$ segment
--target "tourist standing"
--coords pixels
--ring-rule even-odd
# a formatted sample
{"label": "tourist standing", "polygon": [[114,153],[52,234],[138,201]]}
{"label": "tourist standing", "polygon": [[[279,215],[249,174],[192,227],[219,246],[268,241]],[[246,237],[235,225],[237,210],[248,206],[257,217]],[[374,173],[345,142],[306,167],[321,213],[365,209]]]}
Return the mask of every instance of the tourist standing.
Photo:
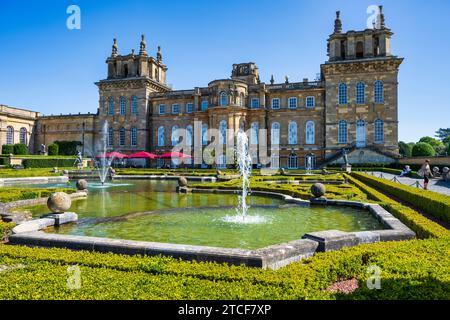
{"label": "tourist standing", "polygon": [[428,187],[429,179],[433,176],[432,173],[430,166],[430,161],[428,160],[426,160],[424,164],[422,166],[419,172],[419,174],[423,176],[424,180],[424,189],[428,191]]}

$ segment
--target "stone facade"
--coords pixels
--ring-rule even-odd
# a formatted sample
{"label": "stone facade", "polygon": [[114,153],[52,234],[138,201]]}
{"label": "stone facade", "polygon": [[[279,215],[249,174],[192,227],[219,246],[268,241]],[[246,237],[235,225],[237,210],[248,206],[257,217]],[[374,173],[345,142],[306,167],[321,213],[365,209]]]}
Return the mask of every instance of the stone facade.
{"label": "stone facade", "polygon": [[[252,150],[257,150],[263,140],[267,139],[269,151],[273,142],[279,141],[280,155],[279,160],[272,159],[272,165],[293,168],[306,167],[308,163],[315,167],[336,159],[342,149],[367,151],[363,161],[375,162],[388,153],[393,159],[398,153],[398,72],[402,59],[392,55],[390,41],[393,34],[385,25],[384,16],[381,9],[378,25],[371,29],[343,33],[339,11],[335,21],[335,28],[328,40],[328,50],[329,60],[320,66],[321,76],[315,81],[290,82],[287,77],[283,83],[275,83],[273,76],[269,83],[261,82],[258,68],[254,62],[233,64],[230,78],[215,80],[209,83],[207,87],[197,87],[187,90],[172,90],[166,83],[167,68],[164,64],[160,46],[155,57],[149,57],[144,35],[141,40],[139,54],[120,55],[116,38],[113,44],[111,55],[106,61],[108,66],[107,77],[96,83],[99,89],[99,108],[97,114],[39,117],[36,122],[35,145],[48,144],[56,140],[78,140],[84,142],[85,154],[98,152],[97,142],[106,137],[109,149],[129,153],[145,150],[156,153],[163,153],[173,150],[172,131],[178,128],[190,130],[198,128],[198,122],[210,129],[246,130],[267,129],[266,133],[255,141],[251,137]],[[201,141],[203,137],[198,131],[193,130],[193,141]],[[262,162],[256,153],[253,163]]]}

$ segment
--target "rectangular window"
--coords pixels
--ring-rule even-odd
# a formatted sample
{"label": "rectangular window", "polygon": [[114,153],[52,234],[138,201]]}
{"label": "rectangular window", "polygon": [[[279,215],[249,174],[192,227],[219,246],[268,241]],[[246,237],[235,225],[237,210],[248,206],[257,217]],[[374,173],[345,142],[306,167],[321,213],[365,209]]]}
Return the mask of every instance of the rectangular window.
{"label": "rectangular window", "polygon": [[205,100],[203,101],[202,101],[201,105],[201,109],[202,111],[206,111],[208,108],[208,102],[209,101]]}
{"label": "rectangular window", "polygon": [[296,109],[298,107],[297,98],[295,97],[290,97],[288,101],[288,105],[290,109]]}
{"label": "rectangular window", "polygon": [[315,98],[314,96],[310,96],[306,98],[306,107],[309,108],[314,108],[315,106]]}
{"label": "rectangular window", "polygon": [[137,130],[136,128],[132,128],[131,135],[131,145],[133,146],[137,146]]}
{"label": "rectangular window", "polygon": [[159,107],[159,114],[164,115],[165,113],[165,106],[164,104],[160,104]]}
{"label": "rectangular window", "polygon": [[280,109],[280,99],[278,98],[273,98],[272,101],[272,109]]}
{"label": "rectangular window", "polygon": [[260,100],[257,98],[252,98],[251,101],[251,108],[254,109],[258,109],[260,106]]}
{"label": "rectangular window", "polygon": [[178,104],[173,104],[172,107],[172,114],[179,114],[180,112],[180,105]]}
{"label": "rectangular window", "polygon": [[192,113],[193,111],[193,104],[191,103],[187,103],[186,106],[186,113]]}

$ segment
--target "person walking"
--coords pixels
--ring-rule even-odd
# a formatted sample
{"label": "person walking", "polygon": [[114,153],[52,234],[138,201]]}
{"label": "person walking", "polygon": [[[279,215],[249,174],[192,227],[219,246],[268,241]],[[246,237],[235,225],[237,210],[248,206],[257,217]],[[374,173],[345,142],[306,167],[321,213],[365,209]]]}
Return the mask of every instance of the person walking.
{"label": "person walking", "polygon": [[419,173],[420,173],[421,177],[422,175],[424,179],[424,190],[428,190],[429,179],[432,177],[433,177],[432,172],[430,166],[430,161],[428,160],[426,160],[424,164],[422,166]]}

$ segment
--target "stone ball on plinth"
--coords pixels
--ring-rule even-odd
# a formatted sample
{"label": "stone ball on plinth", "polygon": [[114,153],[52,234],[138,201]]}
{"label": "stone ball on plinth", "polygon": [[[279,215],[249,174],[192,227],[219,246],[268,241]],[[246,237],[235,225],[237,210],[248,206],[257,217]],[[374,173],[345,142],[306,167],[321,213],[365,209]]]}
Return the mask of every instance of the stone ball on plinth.
{"label": "stone ball on plinth", "polygon": [[179,187],[186,187],[188,184],[188,182],[186,178],[185,177],[181,177],[178,179],[178,183]]}
{"label": "stone ball on plinth", "polygon": [[450,168],[448,167],[444,167],[442,171],[444,174],[448,174],[450,172]]}
{"label": "stone ball on plinth", "polygon": [[88,182],[86,181],[87,180],[81,179],[76,182],[76,186],[77,190],[78,190],[82,191],[87,189],[88,185]]}
{"label": "stone ball on plinth", "polygon": [[48,208],[54,213],[61,213],[65,212],[69,210],[71,206],[71,199],[68,194],[67,194],[63,192],[58,192],[54,193],[48,198],[47,203]]}
{"label": "stone ball on plinth", "polygon": [[324,196],[326,192],[326,188],[324,184],[320,183],[316,183],[311,187],[311,191],[312,195],[316,198],[319,198]]}

